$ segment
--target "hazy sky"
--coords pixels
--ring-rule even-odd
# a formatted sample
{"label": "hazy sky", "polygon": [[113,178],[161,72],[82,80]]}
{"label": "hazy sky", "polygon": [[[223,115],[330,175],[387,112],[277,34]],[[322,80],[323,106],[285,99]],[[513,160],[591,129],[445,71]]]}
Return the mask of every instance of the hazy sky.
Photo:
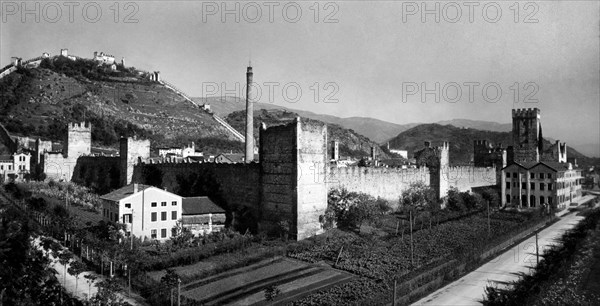
{"label": "hazy sky", "polygon": [[[11,55],[27,59],[49,52],[52,56],[65,47],[74,55],[90,58],[95,50],[126,58],[126,64],[149,71],[159,70],[162,77],[193,96],[235,95],[236,82],[243,92],[246,67],[251,56],[256,82],[262,91],[260,102],[269,102],[269,91],[274,104],[344,117],[360,116],[376,118],[396,123],[431,122],[456,118],[510,122],[512,107],[541,108],[545,136],[575,144],[598,143],[600,138],[600,5],[598,1],[547,1],[530,3],[509,1],[438,2],[406,1],[285,2],[181,1],[120,2],[117,8],[112,2],[28,2],[26,8],[33,12],[24,15],[21,2],[2,1],[0,65],[9,64]],[[298,88],[303,93],[297,98]]]}

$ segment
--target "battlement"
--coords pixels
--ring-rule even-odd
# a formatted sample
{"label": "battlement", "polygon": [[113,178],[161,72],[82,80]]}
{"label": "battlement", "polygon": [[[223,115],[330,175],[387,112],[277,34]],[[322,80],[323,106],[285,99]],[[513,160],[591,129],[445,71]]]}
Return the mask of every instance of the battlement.
{"label": "battlement", "polygon": [[526,109],[513,109],[512,112],[512,117],[515,118],[539,118],[540,114],[540,110],[537,108],[528,108]]}
{"label": "battlement", "polygon": [[68,126],[68,130],[71,131],[91,132],[92,126],[93,125],[89,122],[82,122],[80,123],[69,123]]}

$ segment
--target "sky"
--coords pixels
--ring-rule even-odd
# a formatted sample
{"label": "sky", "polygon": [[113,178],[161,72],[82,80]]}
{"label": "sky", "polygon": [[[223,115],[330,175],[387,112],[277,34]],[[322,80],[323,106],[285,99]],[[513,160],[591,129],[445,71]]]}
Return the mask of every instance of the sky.
{"label": "sky", "polygon": [[9,64],[12,56],[29,59],[47,52],[54,56],[66,47],[72,55],[90,58],[95,50],[125,58],[126,65],[149,71],[160,71],[161,77],[194,97],[245,96],[245,72],[250,60],[253,67],[256,98],[260,102],[344,117],[370,117],[396,123],[431,122],[460,118],[510,123],[512,108],[540,108],[544,136],[575,144],[600,144],[600,1],[543,1],[539,2],[485,1],[458,2],[446,1],[346,1],[339,2],[289,1],[248,2],[238,1],[197,1],[81,2],[43,2],[1,1],[0,66]]}

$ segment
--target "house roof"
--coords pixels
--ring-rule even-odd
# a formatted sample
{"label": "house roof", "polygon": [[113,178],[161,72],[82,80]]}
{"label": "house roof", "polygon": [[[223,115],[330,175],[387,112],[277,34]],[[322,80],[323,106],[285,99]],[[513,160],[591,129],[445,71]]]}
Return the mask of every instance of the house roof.
{"label": "house roof", "polygon": [[0,160],[12,161],[10,162],[14,161],[13,160],[12,156],[8,155],[0,155]]}
{"label": "house roof", "polygon": [[514,165],[521,167],[527,170],[531,169],[539,165],[543,165],[555,171],[564,171],[569,170],[569,163],[562,163],[550,161],[543,161],[539,162],[531,162],[519,163],[515,162],[503,168],[502,170],[506,169],[511,166]]}
{"label": "house roof", "polygon": [[[134,184],[131,184],[126,186],[119,189],[113,191],[100,197],[102,199],[112,201],[119,201],[134,194]],[[137,184],[138,186],[138,192],[149,188],[154,186],[141,184]]]}
{"label": "house roof", "polygon": [[244,160],[245,155],[244,154],[232,153],[234,154],[221,153],[223,154],[219,154],[215,159],[220,157],[221,156],[233,163],[243,162]]}
{"label": "house roof", "polygon": [[213,202],[206,196],[202,196],[200,197],[193,197],[183,198],[182,205],[183,215],[199,215],[213,213],[225,213],[225,210]]}

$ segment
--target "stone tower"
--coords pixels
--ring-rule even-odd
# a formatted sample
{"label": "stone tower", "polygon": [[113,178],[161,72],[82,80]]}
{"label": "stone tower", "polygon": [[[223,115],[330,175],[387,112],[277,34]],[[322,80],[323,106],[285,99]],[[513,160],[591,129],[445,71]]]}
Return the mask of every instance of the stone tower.
{"label": "stone tower", "polygon": [[92,126],[90,122],[86,125],[85,121],[81,123],[70,123],[68,126],[68,130],[66,143],[65,147],[64,152],[68,158],[72,159],[76,159],[80,156],[85,155],[89,155],[91,152],[91,132]]}
{"label": "stone tower", "polygon": [[540,116],[540,110],[537,108],[532,109],[512,109],[513,131],[513,160],[518,163],[529,162],[538,162],[540,159],[540,151],[539,153],[540,144],[542,140],[540,136],[541,131]]}
{"label": "stone tower", "polygon": [[246,118],[245,141],[245,161],[248,163],[253,161],[254,157],[253,118],[253,92],[252,88],[253,76],[252,67],[248,65],[246,76]]}
{"label": "stone tower", "polygon": [[121,169],[120,174],[121,186],[127,185],[131,183],[133,175],[134,166],[138,161],[139,157],[143,161],[147,160],[150,156],[150,140],[138,140],[138,139],[129,137],[127,138],[122,137],[120,140],[120,159]]}

